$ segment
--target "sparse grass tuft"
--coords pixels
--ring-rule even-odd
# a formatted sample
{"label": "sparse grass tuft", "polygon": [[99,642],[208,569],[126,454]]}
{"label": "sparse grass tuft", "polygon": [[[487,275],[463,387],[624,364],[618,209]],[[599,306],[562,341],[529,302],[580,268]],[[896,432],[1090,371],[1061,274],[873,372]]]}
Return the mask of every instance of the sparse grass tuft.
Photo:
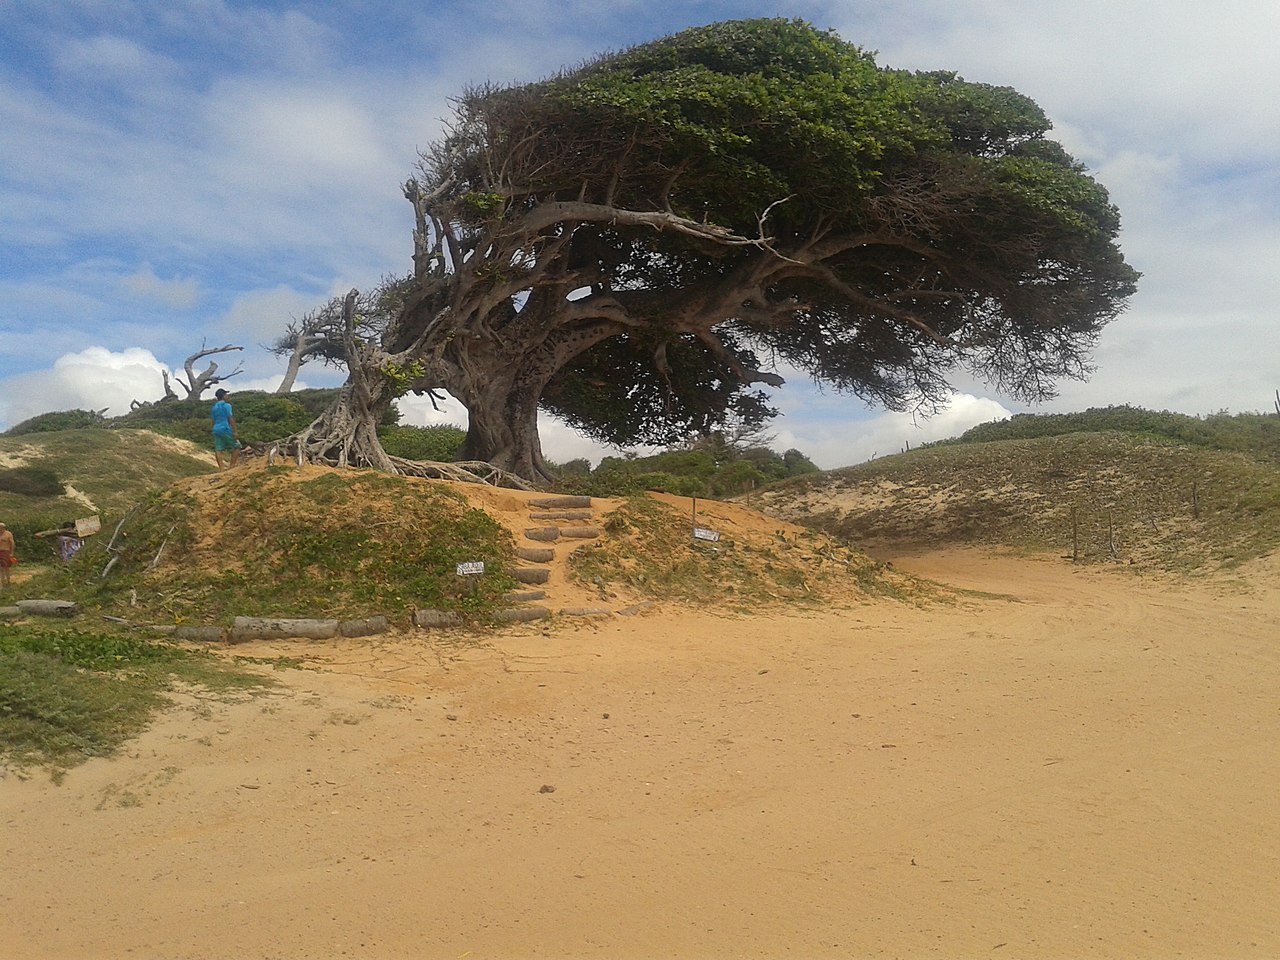
{"label": "sparse grass tuft", "polygon": [[723,536],[717,543],[694,539],[688,515],[647,496],[635,496],[609,514],[604,523],[607,539],[578,548],[569,556],[570,575],[579,582],[620,585],[642,596],[689,603],[724,605],[744,610],[773,603],[804,604],[872,595],[905,597],[919,592],[919,585],[889,571],[881,564],[818,533],[776,534],[752,538]]}

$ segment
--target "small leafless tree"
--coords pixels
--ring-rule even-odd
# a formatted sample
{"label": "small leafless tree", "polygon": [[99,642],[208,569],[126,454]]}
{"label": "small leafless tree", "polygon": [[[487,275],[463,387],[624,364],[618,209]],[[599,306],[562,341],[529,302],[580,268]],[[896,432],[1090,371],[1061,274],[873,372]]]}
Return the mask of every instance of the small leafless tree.
{"label": "small leafless tree", "polygon": [[[186,358],[184,365],[187,378],[185,382],[180,376],[174,378],[187,394],[186,399],[190,401],[198,401],[206,390],[237,375],[242,372],[242,365],[224,375],[218,375],[218,364],[211,360],[200,374],[195,373],[195,363],[205,357],[233,351],[243,351],[243,346],[227,345],[216,348],[206,348],[203,341],[201,349]],[[166,398],[177,396],[173,393],[167,372],[164,375]]]}

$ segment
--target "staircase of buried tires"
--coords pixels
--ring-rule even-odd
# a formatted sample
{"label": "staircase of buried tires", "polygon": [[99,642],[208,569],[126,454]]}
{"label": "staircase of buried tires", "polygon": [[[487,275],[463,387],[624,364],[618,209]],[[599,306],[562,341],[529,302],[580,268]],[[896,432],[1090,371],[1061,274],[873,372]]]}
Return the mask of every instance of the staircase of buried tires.
{"label": "staircase of buried tires", "polygon": [[[529,520],[542,525],[526,527],[522,535],[523,542],[515,551],[520,564],[509,569],[508,573],[526,588],[507,593],[504,599],[512,605],[494,611],[493,618],[500,622],[519,622],[551,618],[553,610],[537,602],[547,599],[546,587],[553,571],[546,565],[556,560],[557,543],[599,538],[601,531],[593,522],[592,499],[588,496],[551,496],[529,500]],[[415,625],[422,627],[442,627],[455,625],[460,622],[459,616],[451,611],[417,610],[414,616]],[[610,617],[615,612],[607,607],[565,607],[555,611],[556,615],[574,617]],[[617,612],[628,614],[634,611],[629,609]]]}
{"label": "staircase of buried tires", "polygon": [[[542,525],[528,527],[523,532],[524,544],[516,548],[516,557],[524,563],[509,570],[510,575],[528,588],[514,591],[505,598],[518,606],[498,611],[498,620],[515,621],[539,619],[551,616],[551,609],[535,604],[548,596],[544,587],[549,581],[553,571],[545,565],[556,559],[556,544],[562,541],[594,539],[600,537],[600,528],[593,523],[592,499],[588,496],[552,496],[529,501],[529,520]],[[555,612],[562,616],[592,617],[612,615],[613,611],[604,607],[565,607]]]}

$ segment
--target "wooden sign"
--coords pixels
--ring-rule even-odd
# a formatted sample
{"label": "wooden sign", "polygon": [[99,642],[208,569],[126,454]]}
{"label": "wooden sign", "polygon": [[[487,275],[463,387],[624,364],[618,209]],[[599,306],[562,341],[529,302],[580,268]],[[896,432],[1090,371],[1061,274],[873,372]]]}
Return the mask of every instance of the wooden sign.
{"label": "wooden sign", "polygon": [[693,533],[694,538],[707,541],[716,542],[720,540],[720,534],[716,531],[708,529],[695,527]]}

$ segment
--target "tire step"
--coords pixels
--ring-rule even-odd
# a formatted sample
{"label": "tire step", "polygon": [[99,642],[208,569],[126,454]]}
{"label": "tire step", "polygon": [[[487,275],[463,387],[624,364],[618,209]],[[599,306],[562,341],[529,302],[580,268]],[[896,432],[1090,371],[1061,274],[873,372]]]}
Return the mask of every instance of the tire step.
{"label": "tire step", "polygon": [[529,507],[534,508],[544,509],[577,508],[590,507],[593,499],[589,496],[563,495],[534,499],[529,501]]}
{"label": "tire step", "polygon": [[549,609],[541,607],[502,608],[493,612],[493,618],[499,622],[523,622],[549,618],[552,614]]}
{"label": "tire step", "polygon": [[554,548],[543,548],[517,547],[515,551],[517,558],[525,561],[539,563],[545,563],[554,560],[555,556],[555,552]]}
{"label": "tire step", "polygon": [[607,608],[591,607],[572,607],[570,608],[563,608],[559,611],[559,615],[563,616],[580,617],[609,617],[613,616],[613,611]]}
{"label": "tire step", "polygon": [[545,599],[546,595],[546,590],[523,590],[521,591],[512,591],[503,595],[504,601],[512,603],[522,603]]}
{"label": "tire step", "polygon": [[546,568],[535,568],[517,567],[507,571],[517,582],[525,584],[544,584],[548,582],[550,574],[550,570]]}
{"label": "tire step", "polygon": [[530,519],[540,521],[559,520],[590,521],[594,517],[592,510],[560,510],[558,511],[534,511],[530,513]]}

